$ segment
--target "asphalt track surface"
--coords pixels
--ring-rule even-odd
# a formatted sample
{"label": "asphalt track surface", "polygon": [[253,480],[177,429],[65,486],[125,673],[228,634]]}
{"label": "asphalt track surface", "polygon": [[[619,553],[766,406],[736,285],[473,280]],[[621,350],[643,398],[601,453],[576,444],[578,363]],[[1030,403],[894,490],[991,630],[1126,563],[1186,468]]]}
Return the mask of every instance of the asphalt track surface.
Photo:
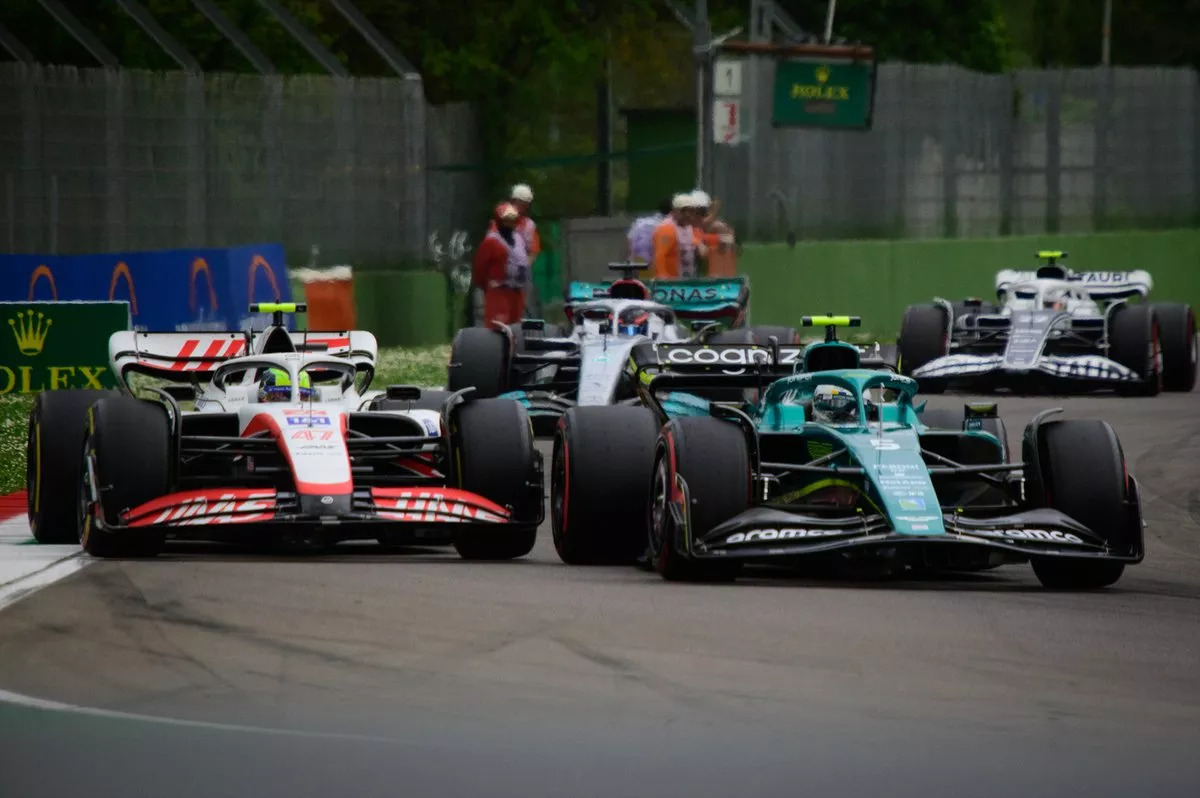
{"label": "asphalt track surface", "polygon": [[[260,558],[199,549],[146,562],[98,563],[0,612],[0,689],[38,698],[174,722],[0,705],[0,795],[16,796],[735,796],[1200,796],[1200,398],[1196,393],[1152,398],[1000,398],[1013,441],[1036,410],[1062,404],[1072,417],[1103,417],[1115,424],[1144,491],[1148,556],[1113,588],[1092,594],[1046,593],[1024,565],[946,581],[762,576],[730,586],[672,585],[638,569],[570,569],[556,559],[547,526],[532,557],[508,564],[469,564],[441,551]],[[958,406],[961,397],[935,397],[930,406]]]}

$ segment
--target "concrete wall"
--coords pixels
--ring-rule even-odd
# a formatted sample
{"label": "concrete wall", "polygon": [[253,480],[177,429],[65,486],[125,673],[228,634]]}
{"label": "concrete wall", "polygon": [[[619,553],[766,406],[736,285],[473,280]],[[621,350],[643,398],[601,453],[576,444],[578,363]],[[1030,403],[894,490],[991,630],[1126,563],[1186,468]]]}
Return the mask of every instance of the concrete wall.
{"label": "concrete wall", "polygon": [[565,220],[562,225],[563,239],[566,251],[562,266],[563,289],[570,281],[590,281],[608,279],[613,275],[607,268],[608,263],[625,260],[628,253],[628,242],[626,236],[634,218],[626,216],[596,217]]}

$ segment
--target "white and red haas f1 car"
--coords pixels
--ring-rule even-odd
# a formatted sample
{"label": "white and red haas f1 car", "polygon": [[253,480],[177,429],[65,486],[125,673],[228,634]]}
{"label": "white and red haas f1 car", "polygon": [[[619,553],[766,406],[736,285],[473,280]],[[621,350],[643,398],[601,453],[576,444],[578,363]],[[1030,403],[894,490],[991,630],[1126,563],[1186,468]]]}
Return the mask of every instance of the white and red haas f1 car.
{"label": "white and red haas f1 car", "polygon": [[260,333],[170,333],[118,332],[110,337],[110,360],[120,391],[60,390],[39,393],[30,416],[28,449],[29,517],[34,537],[42,543],[80,542],[94,556],[153,556],[170,540],[283,542],[321,547],[346,540],[365,539],[392,545],[452,544],[467,559],[511,559],[531,551],[543,513],[542,465],[525,408],[510,399],[472,399],[472,391],[427,391],[409,385],[369,391],[378,348],[370,332],[289,332],[282,315],[305,307],[289,303],[251,306],[251,312],[273,312],[273,323]]}

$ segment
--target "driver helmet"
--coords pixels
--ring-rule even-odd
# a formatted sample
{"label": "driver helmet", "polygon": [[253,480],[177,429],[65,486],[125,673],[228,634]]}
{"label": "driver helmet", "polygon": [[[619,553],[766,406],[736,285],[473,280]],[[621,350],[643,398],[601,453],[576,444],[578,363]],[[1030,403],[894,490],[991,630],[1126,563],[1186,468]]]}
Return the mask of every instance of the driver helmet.
{"label": "driver helmet", "polygon": [[1067,303],[1067,291],[1062,288],[1052,288],[1044,291],[1042,304],[1043,309],[1052,310],[1062,310],[1066,309]]}
{"label": "driver helmet", "polygon": [[[286,402],[291,401],[291,381],[290,376],[286,370],[272,367],[267,370],[260,383],[258,397],[260,402]],[[299,376],[299,392],[301,401],[310,401],[314,395],[310,377],[307,372],[301,372]]]}
{"label": "driver helmet", "polygon": [[624,335],[647,335],[649,327],[649,314],[644,308],[627,308],[620,312],[618,320],[618,333]]}
{"label": "driver helmet", "polygon": [[857,404],[854,394],[845,388],[832,385],[819,385],[814,391],[812,404],[814,421],[825,423],[854,423],[857,419]]}

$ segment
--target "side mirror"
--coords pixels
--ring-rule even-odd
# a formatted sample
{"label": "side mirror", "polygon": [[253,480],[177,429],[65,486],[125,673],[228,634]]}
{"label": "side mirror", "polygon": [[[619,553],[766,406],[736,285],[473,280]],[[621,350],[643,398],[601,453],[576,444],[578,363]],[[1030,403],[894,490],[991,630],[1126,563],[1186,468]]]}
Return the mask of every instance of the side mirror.
{"label": "side mirror", "polygon": [[974,403],[964,405],[964,414],[965,418],[998,418],[998,405],[995,403]]}
{"label": "side mirror", "polygon": [[982,430],[984,419],[993,419],[998,418],[998,407],[996,403],[964,404],[964,431]]}

